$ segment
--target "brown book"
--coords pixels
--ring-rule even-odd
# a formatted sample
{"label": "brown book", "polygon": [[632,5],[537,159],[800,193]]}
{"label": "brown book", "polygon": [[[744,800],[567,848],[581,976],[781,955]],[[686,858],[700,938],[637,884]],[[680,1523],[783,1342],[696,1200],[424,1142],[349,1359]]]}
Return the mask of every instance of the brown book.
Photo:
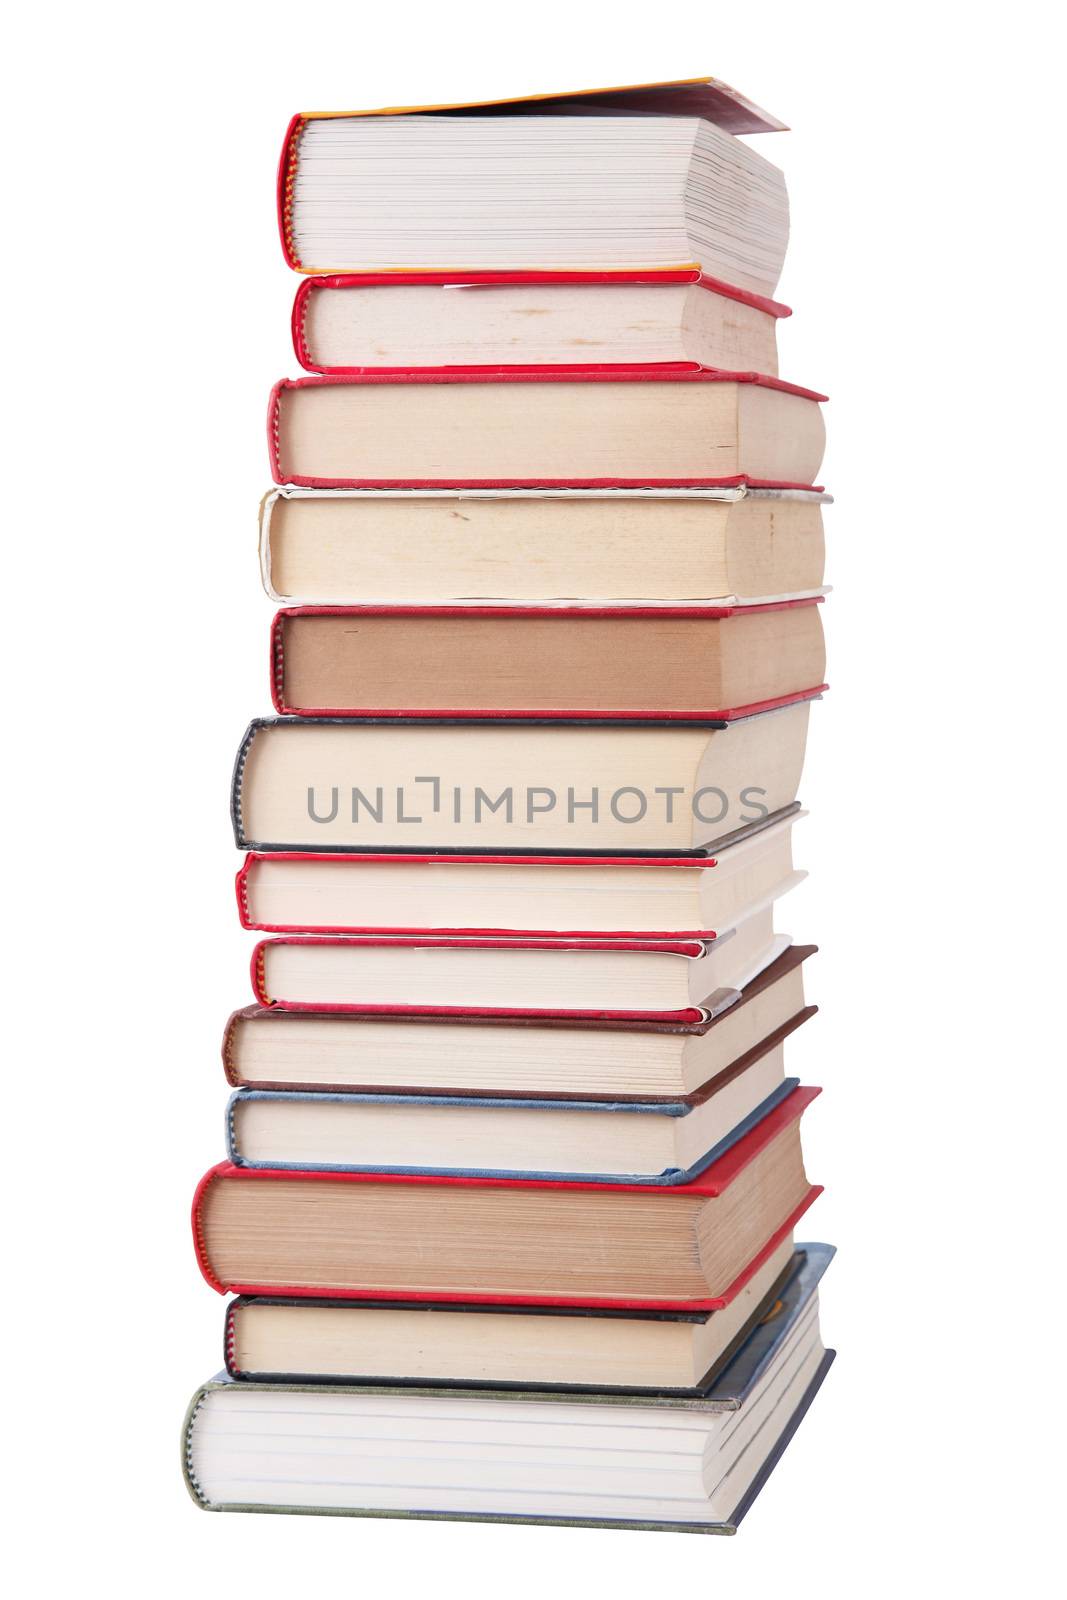
{"label": "brown book", "polygon": [[823,686],[825,654],[819,601],[812,599],[740,608],[519,609],[515,608],[305,608],[279,612],[272,629],[273,693],[277,711],[326,715],[460,713],[720,716],[731,709],[750,709]]}

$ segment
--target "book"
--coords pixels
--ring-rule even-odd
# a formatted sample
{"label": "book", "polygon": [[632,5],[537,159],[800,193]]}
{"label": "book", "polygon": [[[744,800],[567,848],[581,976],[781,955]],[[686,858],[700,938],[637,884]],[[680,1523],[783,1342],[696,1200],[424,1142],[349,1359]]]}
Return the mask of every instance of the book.
{"label": "book", "polygon": [[783,892],[804,875],[793,869],[792,827],[804,812],[790,811],[704,859],[637,857],[436,856],[249,852],[235,880],[241,926],[268,933],[472,933],[513,936],[712,937],[752,903]]}
{"label": "book", "polygon": [[278,612],[271,627],[271,693],[277,712],[332,716],[439,714],[443,715],[648,716],[707,721],[824,688],[825,650],[818,598],[746,607],[627,608],[403,607],[294,608]]}
{"label": "book", "polygon": [[197,1258],[206,1280],[220,1292],[493,1301],[710,1309],[730,1302],[791,1231],[820,1191],[806,1179],[798,1121],[819,1089],[799,1087],[697,1177],[684,1184],[657,1186],[471,1176],[309,1171],[240,1167],[226,1161],[207,1172],[194,1195],[192,1222]]}
{"label": "book", "polygon": [[788,1235],[727,1307],[712,1311],[629,1311],[565,1307],[478,1306],[442,1302],[330,1301],[277,1296],[243,1296],[227,1303],[224,1331],[225,1368],[230,1377],[249,1381],[384,1383],[405,1387],[429,1384],[459,1388],[544,1388],[562,1392],[589,1392],[704,1397],[755,1330],[781,1323],[814,1290],[834,1254],[831,1246],[795,1243]]}
{"label": "book", "polygon": [[345,1172],[453,1173],[494,1177],[557,1178],[607,1183],[664,1185],[689,1182],[713,1163],[800,1084],[798,1079],[785,1077],[784,1044],[777,1039],[681,1100],[606,1102],[573,1095],[564,1101],[504,1097],[356,1094],[239,1090],[230,1097],[226,1119],[228,1159],[237,1166]]}
{"label": "book", "polygon": [[353,1091],[399,1094],[475,1092],[484,1097],[521,1095],[529,1099],[564,1099],[574,1094],[619,1100],[681,1099],[732,1066],[749,1051],[786,1036],[817,1009],[805,1004],[802,966],[816,947],[792,945],[740,989],[724,995],[722,1009],[698,1023],[560,1020],[551,1018],[511,1019],[447,1015],[288,1011],[278,1007],[249,1006],[233,1013],[224,1030],[222,1057],[226,1080],[235,1088],[304,1090],[329,1093]]}
{"label": "book", "polygon": [[564,1179],[605,1183],[664,1185],[690,1182],[799,1086],[799,1079],[785,1077],[781,1045],[772,1043],[681,1102],[599,1102],[574,1095],[563,1101],[495,1097],[313,1093],[247,1090],[235,1091],[227,1108],[227,1154],[235,1166],[299,1170]]}
{"label": "book", "polygon": [[687,722],[472,719],[279,718],[253,720],[238,749],[232,782],[231,811],[237,846],[258,851],[528,853],[703,855],[795,803],[803,763],[811,697],[800,697],[782,708],[698,725]]}
{"label": "book", "polygon": [[276,1170],[566,1179],[611,1184],[662,1186],[691,1182],[799,1086],[799,1079],[785,1077],[783,1051],[778,1044],[739,1066],[737,1077],[713,1083],[681,1102],[596,1102],[573,1096],[566,1101],[464,1097],[395,1096],[239,1090],[227,1106],[227,1155],[234,1166]]}
{"label": "book", "polygon": [[636,1528],[725,1534],[734,1533],[803,1417],[834,1357],[820,1338],[817,1285],[752,1332],[714,1383],[702,1395],[633,1397],[607,1392],[484,1389],[460,1392],[448,1386],[349,1386],[235,1381],[222,1374],[194,1394],[183,1426],[183,1461],[187,1485],[197,1505],[216,1511],[273,1511]]}
{"label": "book", "polygon": [[695,268],[673,272],[367,273],[306,278],[297,289],[291,320],[295,354],[304,369],[327,376],[429,367],[451,369],[554,366],[576,369],[621,365],[681,365],[777,375],[776,322],[791,313],[786,306],[703,275]]}
{"label": "book", "polygon": [[535,373],[498,370],[490,381],[484,374],[428,371],[282,380],[272,389],[268,411],[268,441],[271,471],[276,482],[310,487],[557,486],[621,487],[735,485],[814,488],[826,439],[818,392],[755,373],[640,367],[568,373],[546,368]]}
{"label": "book", "polygon": [[296,116],[287,133],[279,168],[279,227],[287,262],[301,271],[551,269],[702,266],[706,272],[758,294],[772,294],[780,274],[788,236],[788,202],[782,173],[730,130],[764,130],[782,125],[733,97],[653,86],[636,98],[628,91],[540,97],[479,107],[395,108],[375,114],[329,113]]}
{"label": "book", "polygon": [[531,940],[425,936],[272,938],[257,943],[251,965],[254,993],[259,1003],[292,1009],[446,1013],[451,1011],[518,1016],[540,1014],[645,1020],[701,1021],[730,1001],[735,990],[770,963],[790,942],[773,931],[773,901],[752,907],[733,926],[710,940]]}
{"label": "book", "polygon": [[285,604],[430,603],[464,604],[505,600],[525,604],[692,603],[748,604],[820,593],[824,575],[823,492],[756,489],[743,486],[701,489],[566,489],[312,490],[281,486],[266,494],[260,509],[260,563],[263,586],[271,599]]}

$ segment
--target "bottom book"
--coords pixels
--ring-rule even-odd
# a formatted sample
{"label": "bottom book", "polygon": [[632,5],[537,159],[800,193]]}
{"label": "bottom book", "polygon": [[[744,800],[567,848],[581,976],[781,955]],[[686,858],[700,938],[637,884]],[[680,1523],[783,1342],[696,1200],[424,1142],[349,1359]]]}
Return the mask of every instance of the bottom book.
{"label": "bottom book", "polygon": [[535,1523],[729,1534],[735,1532],[795,1432],[835,1356],[822,1345],[817,1286],[830,1254],[825,1246],[799,1246],[807,1255],[766,1314],[705,1394],[693,1397],[450,1388],[256,1382],[219,1376],[196,1391],[183,1426],[182,1455],[187,1487],[198,1506],[213,1510]]}

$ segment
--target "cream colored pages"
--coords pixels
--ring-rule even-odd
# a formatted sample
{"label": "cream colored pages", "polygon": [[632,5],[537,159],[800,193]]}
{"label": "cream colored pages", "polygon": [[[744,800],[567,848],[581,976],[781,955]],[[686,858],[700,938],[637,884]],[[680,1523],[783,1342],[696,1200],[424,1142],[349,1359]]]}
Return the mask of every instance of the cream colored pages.
{"label": "cream colored pages", "polygon": [[759,480],[812,483],[822,459],[824,432],[817,402],[780,390],[725,381],[377,383],[335,381],[281,389],[276,420],[280,476],[335,481],[485,481],[714,479],[746,474]]}
{"label": "cream colored pages", "polygon": [[273,490],[262,503],[260,552],[262,579],[269,596],[282,603],[456,603],[510,600],[542,604],[632,600],[645,604],[790,598],[820,592],[824,574],[821,496],[810,492],[777,493],[726,488],[695,491],[432,491],[310,490],[290,488]]}
{"label": "cream colored pages", "polygon": [[720,989],[734,990],[752,971],[761,972],[784,948],[774,935],[772,902],[767,902],[709,943],[701,955],[676,954],[667,950],[571,948],[495,947],[460,942],[440,945],[374,943],[357,939],[265,941],[261,954],[262,988],[269,1000],[312,1006],[344,1005],[357,1009],[382,1005],[514,1010],[671,1012],[706,1007]]}
{"label": "cream colored pages", "polygon": [[471,724],[462,726],[283,723],[258,727],[246,752],[239,777],[238,805],[241,842],[295,848],[406,848],[646,850],[689,850],[792,803],[800,780],[809,708],[806,702],[785,710],[739,721],[719,731],[685,726],[640,728]]}
{"label": "cream colored pages", "polygon": [[502,1340],[500,1314],[437,1307],[430,1313],[387,1307],[284,1305],[248,1301],[234,1312],[234,1365],[244,1373],[300,1373],[387,1379],[400,1374],[429,1381],[450,1378],[475,1382],[531,1382],[590,1385],[597,1388],[631,1385],[681,1387],[699,1382],[752,1316],[790,1263],[794,1246],[790,1235],[728,1305],[697,1324],[621,1317],[533,1316],[513,1311],[507,1315],[507,1338]]}
{"label": "cream colored pages", "polygon": [[584,932],[593,931],[697,932],[725,927],[749,905],[771,892],[792,875],[791,830],[795,815],[717,854],[714,866],[555,864],[514,860],[507,863],[431,861],[410,861],[401,856],[380,864],[357,855],[342,859],[325,856],[256,856],[247,867],[243,889],[249,922],[260,927],[324,932],[382,928],[402,929],[467,928]]}
{"label": "cream colored pages", "polygon": [[486,1008],[675,1010],[689,1006],[688,971],[692,957],[631,951],[507,949],[454,946],[393,947],[352,941],[324,944],[313,942],[268,942],[263,955],[264,989],[270,997],[310,1004],[461,1006]]}
{"label": "cream colored pages", "polygon": [[777,373],[774,317],[744,302],[689,284],[616,283],[602,286],[542,283],[475,285],[454,284],[332,287],[313,286],[302,303],[301,330],[310,365],[331,368],[505,365],[642,364],[687,361],[727,370]]}

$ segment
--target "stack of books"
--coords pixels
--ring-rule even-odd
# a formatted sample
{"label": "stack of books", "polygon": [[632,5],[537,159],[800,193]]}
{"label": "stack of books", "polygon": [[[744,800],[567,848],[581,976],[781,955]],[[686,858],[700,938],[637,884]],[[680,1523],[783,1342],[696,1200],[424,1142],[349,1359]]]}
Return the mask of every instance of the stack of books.
{"label": "stack of books", "polygon": [[250,960],[255,1004],[235,1012],[225,1031],[228,1159],[205,1175],[192,1207],[197,1258],[208,1283],[226,1295],[225,1372],[194,1395],[182,1437],[187,1486],[201,1507],[734,1532],[799,1423],[833,1358],[819,1338],[818,1285],[833,1250],[793,1239],[818,1190],[804,1172],[799,1120],[819,1091],[788,1075],[788,1038],[811,1018],[803,978],[812,949],[777,931],[777,904],[799,880],[792,853],[808,716],[824,685],[821,397],[777,376],[775,289],[787,238],[783,177],[738,136],[782,126],[725,85],[704,79],[514,102],[296,117],[285,140],[278,194],[286,259],[305,275],[292,313],[296,355],[315,375],[277,385],[269,404],[273,488],[262,505],[262,581],[280,609],[269,639],[274,716],[252,722],[237,756],[232,797],[241,924],[261,935]]}

